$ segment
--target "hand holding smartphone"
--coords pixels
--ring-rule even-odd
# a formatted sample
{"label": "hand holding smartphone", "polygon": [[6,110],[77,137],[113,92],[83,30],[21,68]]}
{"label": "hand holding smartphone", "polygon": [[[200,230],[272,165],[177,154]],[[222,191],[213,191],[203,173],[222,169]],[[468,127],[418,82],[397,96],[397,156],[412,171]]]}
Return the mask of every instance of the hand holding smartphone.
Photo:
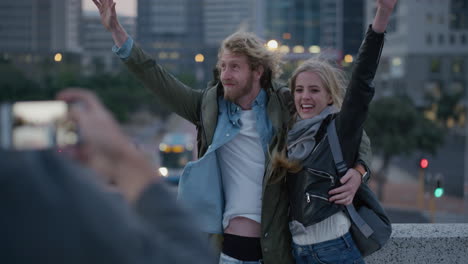
{"label": "hand holding smartphone", "polygon": [[6,103],[0,104],[0,146],[2,149],[19,150],[37,150],[55,148],[63,148],[77,144],[79,140],[76,124],[70,119],[68,113],[69,105],[63,101],[23,101],[25,102]]}

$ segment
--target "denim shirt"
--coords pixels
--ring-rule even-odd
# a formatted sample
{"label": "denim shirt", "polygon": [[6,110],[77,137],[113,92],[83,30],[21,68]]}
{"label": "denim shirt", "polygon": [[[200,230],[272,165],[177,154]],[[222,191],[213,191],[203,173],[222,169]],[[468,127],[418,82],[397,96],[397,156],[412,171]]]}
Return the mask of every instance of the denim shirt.
{"label": "denim shirt", "polygon": [[[203,231],[209,233],[223,233],[222,222],[224,210],[224,194],[222,184],[222,177],[217,155],[215,151],[239,134],[241,126],[240,117],[241,107],[232,102],[226,100],[219,96],[218,101],[219,109],[217,125],[212,143],[203,157],[196,161],[190,162],[186,165],[180,179],[179,185],[178,198],[184,206],[192,209],[199,218],[189,220],[197,222]],[[252,104],[252,108],[256,117],[256,126],[265,155],[268,155],[268,145],[272,138],[273,134],[273,127],[268,117],[266,109],[268,98],[265,90],[262,88]],[[129,58],[134,42],[130,36],[120,48],[114,45],[112,51],[122,59]]]}
{"label": "denim shirt", "polygon": [[130,55],[134,42],[132,38],[129,35],[127,39],[121,47],[119,47],[116,45],[115,44],[112,48],[112,51],[122,59],[127,59]]}
{"label": "denim shirt", "polygon": [[[241,107],[220,97],[218,100],[219,108],[218,121],[212,143],[203,157],[196,161],[187,164],[181,177],[179,184],[179,199],[185,205],[194,210],[199,217],[198,221],[203,231],[209,233],[223,233],[222,222],[225,203],[222,182],[222,177],[216,150],[231,140],[239,134],[241,125],[240,120]],[[252,109],[254,112],[257,120],[256,127],[260,137],[263,150],[265,155],[267,155],[268,144],[272,138],[273,132],[273,127],[267,115],[266,110],[267,96],[266,92],[262,89],[252,104]]]}

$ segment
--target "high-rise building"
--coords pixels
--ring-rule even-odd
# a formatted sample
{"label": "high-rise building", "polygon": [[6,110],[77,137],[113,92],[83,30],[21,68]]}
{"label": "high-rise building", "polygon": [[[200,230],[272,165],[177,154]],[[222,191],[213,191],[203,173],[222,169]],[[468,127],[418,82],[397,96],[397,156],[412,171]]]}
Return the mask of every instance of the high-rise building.
{"label": "high-rise building", "polygon": [[343,16],[342,23],[343,27],[342,34],[342,46],[343,54],[349,54],[356,55],[362,42],[364,34],[367,29],[368,24],[366,24],[364,13],[365,9],[364,0],[343,0]]}
{"label": "high-rise building", "polygon": [[266,26],[267,38],[278,40],[281,44],[291,46],[300,45],[305,46],[316,45],[320,45],[320,1],[288,0],[270,0],[266,6]]}
{"label": "high-rise building", "polygon": [[[418,0],[416,1],[399,1],[394,12],[387,32],[385,48],[382,55],[378,73],[376,77],[377,95],[408,95],[419,107],[426,107],[434,101],[438,100],[445,94],[464,94],[468,91],[468,0],[437,1],[433,0]],[[367,0],[366,16],[370,24],[375,13],[375,1]],[[466,105],[466,95],[460,106]]]}
{"label": "high-rise building", "polygon": [[17,52],[24,53],[78,52],[80,52],[79,33],[81,14],[81,0],[64,0],[60,1],[50,0],[17,0],[13,1],[0,1],[0,37],[2,40],[0,43],[0,50],[5,53]]}
{"label": "high-rise building", "polygon": [[203,38],[202,22],[203,20],[203,9],[202,0],[138,0],[137,11],[137,29],[136,40],[141,44],[144,49],[160,61],[160,63],[175,73],[182,73],[188,69],[193,69],[195,64],[195,55],[203,52],[202,44]]}
{"label": "high-rise building", "polygon": [[264,6],[265,2],[262,0],[225,0],[221,1],[217,0],[204,0],[204,43],[209,46],[219,46],[224,38],[240,29],[245,31],[254,32],[263,38],[264,14]]}
{"label": "high-rise building", "polygon": [[[84,12],[83,17],[81,37],[81,41],[83,49],[82,60],[83,69],[86,74],[90,74],[102,71],[107,72],[114,72],[122,69],[122,64],[117,56],[111,52],[111,48],[114,44],[111,34],[102,26],[100,17],[97,11]],[[136,17],[119,16],[119,21],[129,35],[135,36],[136,28]]]}
{"label": "high-rise building", "polygon": [[17,0],[13,1],[0,1],[0,40],[0,56],[4,59],[10,60],[25,72],[28,76],[33,78],[38,77],[38,73],[42,70],[48,69],[57,62],[64,62],[79,65],[81,49],[80,40],[81,0]]}
{"label": "high-rise building", "polygon": [[306,54],[311,46],[317,46],[324,50],[328,50],[336,56],[340,58],[346,54],[356,54],[362,39],[364,18],[363,19],[364,7],[363,0],[312,0],[308,1],[304,0],[269,0],[266,6],[266,35],[267,39],[274,39],[279,41],[280,45],[285,45],[291,47],[298,46],[302,46]]}

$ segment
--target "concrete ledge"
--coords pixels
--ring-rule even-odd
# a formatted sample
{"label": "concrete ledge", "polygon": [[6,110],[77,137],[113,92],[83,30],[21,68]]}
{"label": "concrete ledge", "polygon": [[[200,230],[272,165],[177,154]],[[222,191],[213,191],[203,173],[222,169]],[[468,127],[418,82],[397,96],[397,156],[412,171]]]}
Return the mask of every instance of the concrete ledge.
{"label": "concrete ledge", "polygon": [[372,255],[365,258],[366,264],[389,263],[402,264],[425,263],[468,264],[468,224],[392,224],[393,232],[390,240],[385,247]]}

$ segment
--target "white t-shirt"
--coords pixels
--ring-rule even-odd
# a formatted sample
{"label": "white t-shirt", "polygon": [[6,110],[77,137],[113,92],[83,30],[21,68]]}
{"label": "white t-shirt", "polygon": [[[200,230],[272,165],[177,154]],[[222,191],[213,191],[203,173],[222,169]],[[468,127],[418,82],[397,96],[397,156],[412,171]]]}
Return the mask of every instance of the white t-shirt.
{"label": "white t-shirt", "polygon": [[223,218],[223,228],[225,229],[232,218],[240,216],[245,217],[260,223],[261,219],[261,196],[264,171],[265,155],[263,151],[259,134],[256,128],[256,119],[255,112],[251,110],[243,110],[240,117],[241,127],[239,134],[217,150],[222,176],[223,186],[225,198],[225,208]]}

